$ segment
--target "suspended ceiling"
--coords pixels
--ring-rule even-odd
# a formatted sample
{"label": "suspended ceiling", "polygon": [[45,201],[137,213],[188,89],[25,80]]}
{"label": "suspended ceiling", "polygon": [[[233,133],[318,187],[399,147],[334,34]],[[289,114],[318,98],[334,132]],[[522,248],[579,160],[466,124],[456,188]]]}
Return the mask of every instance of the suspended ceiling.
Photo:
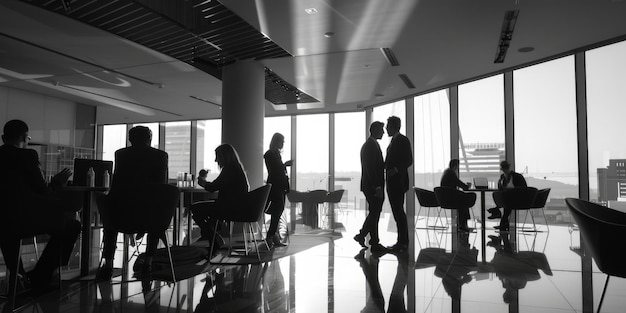
{"label": "suspended ceiling", "polygon": [[[219,118],[221,110],[221,68],[235,62],[261,62],[266,69],[266,98],[264,102],[267,116],[361,110],[365,107],[394,100],[566,54],[589,46],[621,39],[626,35],[626,3],[620,0],[606,1],[558,1],[370,0],[307,1],[293,0],[252,1],[248,0],[196,1],[61,0],[39,1],[2,0],[0,4],[0,85],[37,92],[99,107],[99,124]],[[510,10],[518,13],[504,59],[501,63],[495,61],[503,33],[505,16]]]}

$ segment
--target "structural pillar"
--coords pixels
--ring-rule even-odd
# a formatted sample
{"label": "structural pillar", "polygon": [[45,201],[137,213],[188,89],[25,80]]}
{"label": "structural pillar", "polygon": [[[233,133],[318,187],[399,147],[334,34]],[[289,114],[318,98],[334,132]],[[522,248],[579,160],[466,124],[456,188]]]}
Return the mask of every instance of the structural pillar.
{"label": "structural pillar", "polygon": [[263,146],[265,83],[264,66],[258,62],[250,61],[242,61],[222,68],[222,142],[231,144],[237,151],[248,176],[251,190],[262,186],[264,182],[263,177]]}

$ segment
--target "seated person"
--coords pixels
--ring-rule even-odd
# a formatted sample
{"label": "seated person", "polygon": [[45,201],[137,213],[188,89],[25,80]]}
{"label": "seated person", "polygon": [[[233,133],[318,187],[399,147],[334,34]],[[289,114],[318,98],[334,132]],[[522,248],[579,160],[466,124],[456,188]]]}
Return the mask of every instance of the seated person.
{"label": "seated person", "polygon": [[[460,188],[463,190],[468,190],[470,187],[459,179],[457,174],[459,169],[459,159],[452,159],[449,163],[449,168],[445,169],[441,178],[440,186],[445,187],[456,188]],[[469,226],[468,228],[467,222],[469,218],[469,204],[467,208],[458,208],[458,220],[459,230],[464,231],[469,231]]]}
{"label": "seated person", "polygon": [[[232,204],[239,202],[249,189],[249,185],[247,177],[236,151],[230,144],[222,144],[215,149],[216,161],[221,170],[217,178],[213,182],[204,182],[204,189],[213,192],[218,191],[217,201],[207,202],[201,207],[192,208],[192,217],[194,221],[200,228],[201,232],[201,236],[200,240],[208,240],[212,244],[216,221],[210,214],[220,210],[227,210],[232,209]],[[224,243],[222,238],[219,236],[214,240],[218,248]]]}
{"label": "seated person", "polygon": [[0,237],[0,244],[7,267],[15,269],[15,263],[18,257],[10,247],[14,245],[20,237],[29,237],[42,234],[49,234],[50,238],[34,269],[26,274],[20,262],[19,267],[20,274],[25,274],[33,288],[46,287],[52,279],[54,271],[61,265],[67,264],[82,226],[73,213],[82,207],[82,195],[73,193],[63,193],[61,189],[67,182],[72,173],[68,168],[64,169],[53,177],[47,186],[41,170],[38,155],[36,151],[26,148],[30,139],[28,134],[29,129],[26,123],[20,120],[10,120],[5,124],[2,137],[4,144],[0,148],[0,193],[3,203],[0,213],[0,226],[2,233]]}
{"label": "seated person", "polygon": [[[505,161],[500,162],[500,169],[502,173],[498,181],[498,190],[502,191],[507,188],[522,187],[526,187],[527,185],[525,178],[520,174],[511,170],[509,162]],[[487,218],[492,219],[501,218],[500,226],[496,226],[496,229],[504,230],[508,230],[509,221],[509,217],[511,213],[511,209],[504,209],[504,214],[502,215],[500,211],[500,208],[496,206],[487,210],[492,214]]]}
{"label": "seated person", "polygon": [[[130,130],[128,135],[131,146],[119,149],[115,153],[115,165],[109,194],[103,199],[99,208],[103,221],[103,256],[104,262],[98,272],[97,280],[106,280],[111,279],[118,232],[104,223],[107,219],[114,224],[119,224],[118,220],[128,218],[130,212],[126,212],[128,205],[124,205],[128,200],[125,195],[125,190],[144,184],[164,184],[168,182],[168,153],[150,146],[152,135],[151,130],[144,126],[135,126]],[[145,263],[142,269],[142,275],[149,275],[151,270],[151,264],[158,245],[158,234],[148,234]]]}

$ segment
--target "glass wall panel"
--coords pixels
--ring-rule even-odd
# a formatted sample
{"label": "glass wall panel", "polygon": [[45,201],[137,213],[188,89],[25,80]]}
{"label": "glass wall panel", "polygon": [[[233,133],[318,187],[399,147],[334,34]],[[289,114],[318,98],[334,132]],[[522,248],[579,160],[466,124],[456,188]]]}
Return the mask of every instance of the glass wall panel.
{"label": "glass wall panel", "polygon": [[590,200],[602,203],[615,208],[626,208],[626,146],[621,135],[626,131],[626,124],[624,120],[626,109],[624,102],[626,98],[626,61],[623,57],[626,53],[626,42],[622,42],[591,50],[586,53],[587,92],[588,110],[588,147],[590,190]]}
{"label": "glass wall panel", "polygon": [[[271,117],[265,118],[264,123],[264,134],[263,149],[264,153],[269,149],[269,145],[272,137],[275,133],[280,133],[284,136],[285,140],[284,146],[281,155],[283,162],[285,162],[291,159],[291,116],[285,116],[281,117]],[[264,181],[267,177],[267,169],[264,165],[263,169],[263,173]],[[287,168],[288,175],[291,169]]]}
{"label": "glass wall panel", "polygon": [[504,112],[504,87],[503,74],[490,77],[458,86],[459,102],[459,155],[460,165],[459,174],[461,180],[471,182],[474,177],[486,177],[493,182],[497,181],[499,174],[499,162],[505,158],[505,135]]}
{"label": "glass wall panel", "polygon": [[365,124],[365,112],[355,112],[353,113],[339,113],[335,114],[335,148],[334,152],[335,166],[335,183],[334,190],[345,189],[341,202],[335,209],[342,218],[341,213],[345,213],[349,210],[359,209],[366,210],[360,205],[365,203],[365,199],[363,195],[360,191],[361,165],[360,156],[360,150],[368,135],[367,128]]}
{"label": "glass wall panel", "polygon": [[191,129],[191,121],[185,121],[183,122],[171,122],[165,123],[165,150],[169,155],[169,178],[174,180],[177,176],[177,173],[182,172],[190,173],[190,151]]}
{"label": "glass wall panel", "polygon": [[415,125],[414,134],[415,142],[413,146],[414,154],[415,186],[425,189],[432,190],[437,186],[439,186],[442,173],[448,165],[450,157],[450,104],[447,89],[434,92],[414,98],[414,117]]}
{"label": "glass wall panel", "polygon": [[294,159],[297,173],[296,184],[297,190],[302,191],[321,189],[328,190],[329,144],[329,116],[326,114],[316,114],[314,115],[305,115],[297,116],[297,140],[296,155]]}
{"label": "glass wall panel", "polygon": [[197,146],[196,167],[197,171],[204,169],[209,171],[207,178],[211,181],[215,179],[219,174],[219,168],[215,160],[215,148],[222,143],[221,136],[222,122],[220,118],[216,120],[201,120],[197,121]]}
{"label": "glass wall panel", "polygon": [[114,157],[115,151],[121,148],[126,147],[126,141],[127,135],[126,130],[127,128],[125,124],[118,125],[103,125],[103,148],[102,159],[105,160],[114,161]]}
{"label": "glass wall panel", "polygon": [[143,126],[147,127],[152,131],[151,147],[159,149],[159,123],[144,123],[142,124],[135,124],[131,126]]}
{"label": "glass wall panel", "polygon": [[[570,216],[563,200],[567,197],[578,197],[577,120],[576,111],[574,57],[570,56],[519,70],[513,72],[514,90],[514,123],[516,171],[524,175],[529,185],[539,189],[551,188],[545,212],[549,224],[557,223],[564,220],[563,216]],[[533,209],[532,215],[541,216],[541,212]],[[536,222],[544,221],[542,217]]]}

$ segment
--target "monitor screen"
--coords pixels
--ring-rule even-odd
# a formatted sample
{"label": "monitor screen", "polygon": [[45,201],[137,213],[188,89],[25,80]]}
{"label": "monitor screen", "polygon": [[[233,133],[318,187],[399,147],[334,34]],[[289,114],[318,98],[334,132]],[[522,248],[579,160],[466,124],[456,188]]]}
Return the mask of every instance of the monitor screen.
{"label": "monitor screen", "polygon": [[108,170],[111,177],[112,175],[113,165],[113,161],[109,161],[89,159],[84,159],[76,158],[74,161],[74,167],[72,181],[72,185],[77,186],[87,186],[87,173],[89,168],[93,167],[95,174],[95,187],[104,187],[103,180],[105,171]]}

